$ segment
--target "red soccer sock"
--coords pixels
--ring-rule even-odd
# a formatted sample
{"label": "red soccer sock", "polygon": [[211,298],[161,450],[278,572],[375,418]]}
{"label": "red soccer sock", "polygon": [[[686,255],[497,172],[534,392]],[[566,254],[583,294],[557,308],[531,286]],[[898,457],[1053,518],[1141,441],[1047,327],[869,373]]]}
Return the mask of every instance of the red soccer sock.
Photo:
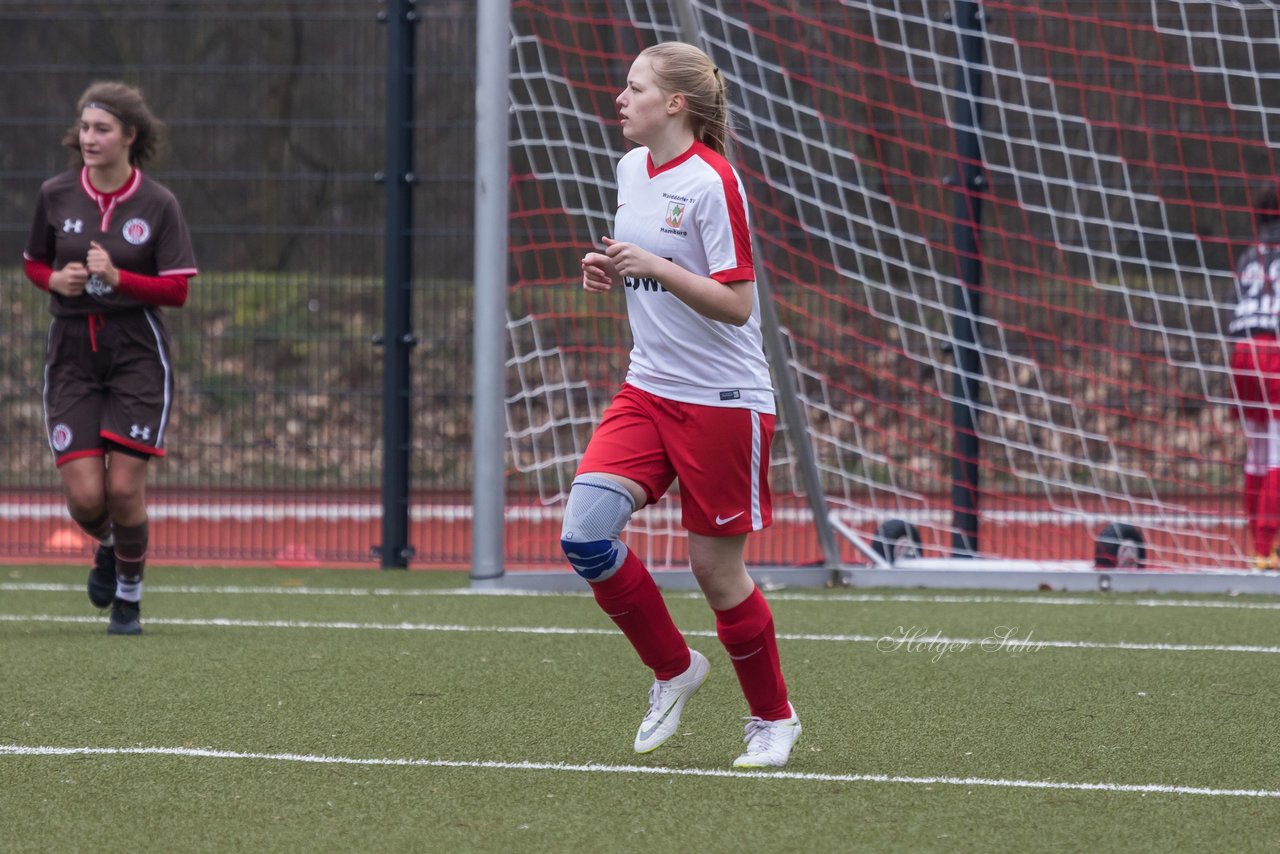
{"label": "red soccer sock", "polygon": [[1259,497],[1257,523],[1255,530],[1255,551],[1260,556],[1271,555],[1274,539],[1280,524],[1280,469],[1274,468],[1269,470]]}
{"label": "red soccer sock", "polygon": [[1255,545],[1259,542],[1259,533],[1258,529],[1260,500],[1266,479],[1266,475],[1257,475],[1246,472],[1245,476],[1243,497],[1246,519],[1251,538]]}
{"label": "red soccer sock", "polygon": [[599,605],[629,640],[644,664],[654,671],[656,679],[663,680],[674,678],[689,668],[691,660],[688,644],[672,620],[660,591],[642,562],[630,550],[621,567],[609,578],[589,585]]}
{"label": "red soccer sock", "polygon": [[729,654],[752,715],[765,720],[781,720],[790,717],[787,688],[781,671],[771,610],[759,589],[755,588],[746,600],[734,607],[721,611],[715,611],[717,635]]}

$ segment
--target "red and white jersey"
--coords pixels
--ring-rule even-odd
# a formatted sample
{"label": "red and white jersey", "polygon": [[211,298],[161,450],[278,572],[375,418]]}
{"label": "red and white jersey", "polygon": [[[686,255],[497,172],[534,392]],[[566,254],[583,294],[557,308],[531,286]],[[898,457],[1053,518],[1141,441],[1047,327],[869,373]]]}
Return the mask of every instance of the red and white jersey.
{"label": "red and white jersey", "polygon": [[[727,160],[698,141],[686,153],[655,169],[646,148],[635,148],[622,157],[617,167],[618,203],[613,238],[632,243],[693,273],[725,283],[755,280],[745,193],[740,178]],[[740,327],[710,319],[695,311],[652,279],[626,278],[628,316],[633,338],[627,382],[660,397],[694,404],[751,409],[772,415],[775,407],[769,367],[763,351],[758,292],[748,322]]]}
{"label": "red and white jersey", "polygon": [[1237,293],[1234,315],[1229,327],[1229,332],[1245,335],[1260,331],[1276,332],[1280,326],[1277,319],[1280,312],[1280,226],[1273,226],[1261,230],[1257,241],[1242,254],[1237,263],[1235,280]]}

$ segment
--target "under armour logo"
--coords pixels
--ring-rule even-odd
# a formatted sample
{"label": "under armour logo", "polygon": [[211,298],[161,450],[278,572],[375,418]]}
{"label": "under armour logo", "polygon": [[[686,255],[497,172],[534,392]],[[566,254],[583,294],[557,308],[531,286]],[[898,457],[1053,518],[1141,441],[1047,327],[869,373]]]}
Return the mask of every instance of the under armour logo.
{"label": "under armour logo", "polygon": [[152,429],[148,426],[141,426],[136,424],[132,424],[130,430],[130,438],[137,439],[144,441],[149,441]]}
{"label": "under armour logo", "polygon": [[80,219],[72,219],[68,218],[64,220],[63,229],[64,233],[69,233],[73,232],[78,234],[82,232],[83,226],[83,221]]}

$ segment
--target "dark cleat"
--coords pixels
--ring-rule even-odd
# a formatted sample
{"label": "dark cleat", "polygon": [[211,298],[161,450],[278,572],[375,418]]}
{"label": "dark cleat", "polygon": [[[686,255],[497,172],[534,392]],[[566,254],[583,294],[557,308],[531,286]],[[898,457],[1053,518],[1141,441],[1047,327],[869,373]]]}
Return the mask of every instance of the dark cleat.
{"label": "dark cleat", "polygon": [[90,602],[96,607],[105,608],[111,605],[115,597],[116,589],[116,562],[114,549],[100,544],[94,556],[93,566],[88,575],[87,591]]}
{"label": "dark cleat", "polygon": [[119,599],[112,601],[110,619],[107,630],[108,634],[123,635],[137,635],[142,633],[142,627],[140,621],[140,604]]}

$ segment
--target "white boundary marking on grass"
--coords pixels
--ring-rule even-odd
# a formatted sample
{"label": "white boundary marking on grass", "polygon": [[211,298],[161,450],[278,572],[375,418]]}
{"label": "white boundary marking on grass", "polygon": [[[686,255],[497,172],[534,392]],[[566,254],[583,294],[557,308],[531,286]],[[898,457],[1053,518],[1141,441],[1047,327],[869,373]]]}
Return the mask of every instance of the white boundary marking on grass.
{"label": "white boundary marking on grass", "polygon": [[[1044,649],[1109,650],[1183,652],[1226,652],[1280,654],[1280,646],[1189,644],[1185,643],[1107,642],[1021,638],[1014,635],[967,638],[933,634],[900,633],[895,635],[824,634],[778,632],[778,640],[847,643],[888,644],[886,650],[904,650],[937,654],[962,648],[1014,652],[1035,652]],[[538,626],[495,626],[401,622],[392,623],[339,621],[263,620],[220,618],[152,618],[145,619],[147,625],[159,625],[234,628],[262,628],[506,634],[622,637],[615,628]],[[0,623],[55,623],[102,624],[103,617],[38,614],[0,614]],[[690,630],[683,633],[690,637],[717,638],[716,631]]]}
{"label": "white boundary marking on grass", "polygon": [[[1280,610],[1280,602],[1150,598],[1062,597],[1000,595],[832,593],[828,595],[780,591],[766,591],[768,600],[804,602],[955,604],[959,605],[1014,604],[1054,606],[1113,606],[1201,608],[1233,610]],[[382,597],[503,597],[530,598],[587,597],[590,591],[542,591],[454,589],[294,587],[251,585],[169,585],[147,583],[147,593],[210,595],[260,595]],[[0,582],[0,592],[81,592],[84,585],[55,582]],[[663,591],[666,598],[701,599],[703,595],[695,591]]]}
{"label": "white boundary marking on grass", "polygon": [[362,758],[307,754],[242,752],[204,748],[139,747],[122,748],[0,745],[0,756],[166,756],[198,758],[262,760],[317,764],[386,767],[419,767],[461,769],[547,771],[595,774],[644,774],[658,776],[703,777],[857,783],[892,783],[922,785],[944,785],[1053,790],[1094,791],[1128,793],[1191,795],[1225,797],[1280,798],[1280,791],[1261,789],[1232,789],[1152,784],[1082,783],[1038,780],[997,779],[973,777],[931,776],[922,777],[875,774],[835,774],[782,771],[742,771],[719,769],[675,768],[654,766],[562,763],[446,760],[399,758]]}
{"label": "white boundary marking on grass", "polygon": [[[546,598],[563,597],[587,597],[591,595],[589,590],[577,591],[525,591],[517,590],[491,591],[466,588],[424,589],[416,588],[363,588],[259,586],[249,585],[167,585],[148,582],[145,589],[149,593],[192,594],[201,595],[265,595],[375,597],[473,597],[498,596]],[[23,592],[81,592],[85,585],[56,582],[0,582],[0,591]]]}
{"label": "white boundary marking on grass", "polygon": [[766,592],[767,598],[773,600],[815,602],[830,601],[864,603],[979,604],[1016,604],[1054,606],[1100,606],[1175,607],[1252,610],[1280,610],[1280,602],[1135,598],[1113,598],[1116,594],[1099,595],[1091,597],[1069,597],[933,594],[833,594],[829,596],[802,593]]}

